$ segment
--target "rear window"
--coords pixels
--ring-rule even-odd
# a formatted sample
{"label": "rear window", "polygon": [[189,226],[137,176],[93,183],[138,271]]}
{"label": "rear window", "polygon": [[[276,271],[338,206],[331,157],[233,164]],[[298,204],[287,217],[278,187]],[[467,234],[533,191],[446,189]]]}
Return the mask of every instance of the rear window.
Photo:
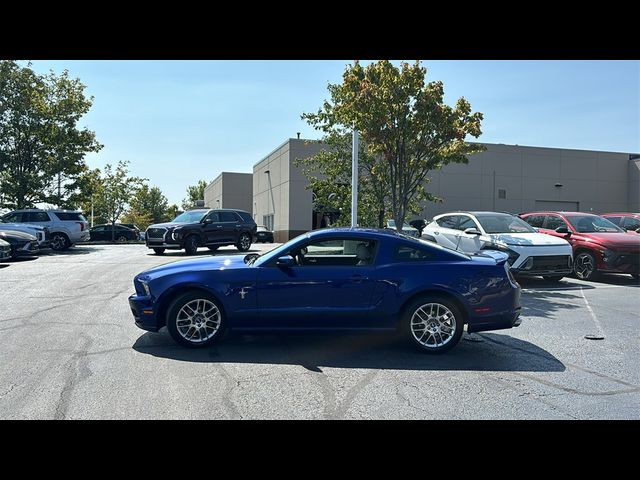
{"label": "rear window", "polygon": [[429,260],[433,258],[433,254],[425,249],[417,248],[411,246],[405,245],[400,245],[395,248],[394,254],[394,259],[398,261],[422,261]]}
{"label": "rear window", "polygon": [[74,212],[54,212],[54,213],[58,218],[59,220],[64,221],[86,221],[86,219],[82,214]]}
{"label": "rear window", "polygon": [[243,221],[252,223],[253,221],[252,215],[247,212],[239,211],[235,212],[241,217]]}

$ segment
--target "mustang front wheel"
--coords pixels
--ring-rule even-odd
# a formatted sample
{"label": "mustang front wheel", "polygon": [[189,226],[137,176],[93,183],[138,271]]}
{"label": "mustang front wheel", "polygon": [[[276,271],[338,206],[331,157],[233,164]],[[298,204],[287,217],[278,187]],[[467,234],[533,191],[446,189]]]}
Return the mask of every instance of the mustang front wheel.
{"label": "mustang front wheel", "polygon": [[421,297],[412,302],[407,308],[403,319],[405,332],[414,345],[418,346],[423,351],[427,353],[442,353],[454,347],[460,339],[463,331],[464,320],[459,308],[448,298],[436,296]]}
{"label": "mustang front wheel", "polygon": [[173,339],[179,344],[193,348],[203,347],[211,344],[221,336],[225,327],[223,314],[216,301],[205,293],[199,292],[188,292],[177,297],[169,308],[166,321],[167,328]]}

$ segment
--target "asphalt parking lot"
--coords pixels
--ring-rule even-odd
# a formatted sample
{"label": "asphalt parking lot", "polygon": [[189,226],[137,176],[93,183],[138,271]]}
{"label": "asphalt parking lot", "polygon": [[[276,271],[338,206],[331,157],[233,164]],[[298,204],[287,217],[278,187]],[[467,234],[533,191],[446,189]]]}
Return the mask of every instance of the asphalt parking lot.
{"label": "asphalt parking lot", "polygon": [[[521,327],[465,337],[454,350],[442,356],[423,355],[391,336],[316,336],[292,335],[233,336],[213,347],[197,351],[176,347],[166,331],[147,333],[135,327],[127,301],[135,274],[149,267],[187,258],[175,252],[156,257],[142,245],[83,245],[60,254],[45,254],[38,258],[0,264],[0,419],[19,419],[176,418],[399,419],[640,419],[640,284],[627,275],[611,275],[596,283],[567,279],[556,285],[537,279],[523,281],[523,321]],[[274,245],[252,246],[252,251],[270,250]],[[225,247],[216,254],[239,253],[232,247]],[[585,340],[588,334],[604,335],[604,340]],[[211,253],[201,249],[201,257]]]}

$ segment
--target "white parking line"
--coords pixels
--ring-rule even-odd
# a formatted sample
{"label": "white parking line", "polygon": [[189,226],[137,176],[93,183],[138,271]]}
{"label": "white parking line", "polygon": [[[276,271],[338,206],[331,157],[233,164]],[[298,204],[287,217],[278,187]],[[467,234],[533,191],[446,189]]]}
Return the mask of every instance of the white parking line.
{"label": "white parking line", "polygon": [[594,312],[586,297],[584,293],[584,290],[581,286],[580,291],[581,295],[592,318],[596,326],[597,331],[597,335],[604,336],[604,332],[601,324]]}

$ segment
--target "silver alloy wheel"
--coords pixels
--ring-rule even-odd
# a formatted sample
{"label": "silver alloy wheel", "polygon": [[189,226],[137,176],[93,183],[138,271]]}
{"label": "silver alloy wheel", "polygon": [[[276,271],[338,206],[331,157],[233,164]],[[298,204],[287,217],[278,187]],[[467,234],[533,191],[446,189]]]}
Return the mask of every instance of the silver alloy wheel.
{"label": "silver alloy wheel", "polygon": [[212,338],[219,330],[221,323],[221,315],[219,310],[215,304],[209,300],[205,299],[195,299],[184,305],[177,314],[176,323],[177,330],[184,339],[195,344],[204,342]]}
{"label": "silver alloy wheel", "polygon": [[60,234],[54,234],[50,240],[52,248],[55,250],[61,250],[65,247],[66,243],[66,240],[64,236]]}
{"label": "silver alloy wheel", "polygon": [[240,238],[240,245],[242,249],[247,250],[249,249],[251,245],[251,241],[250,237],[246,234],[243,234]]}
{"label": "silver alloy wheel", "polygon": [[592,273],[595,269],[591,255],[586,253],[580,253],[576,258],[574,264],[574,269],[577,276],[581,279],[588,278]]}
{"label": "silver alloy wheel", "polygon": [[411,332],[416,341],[425,348],[440,348],[447,344],[454,336],[456,328],[456,319],[453,313],[446,306],[439,303],[427,303],[417,308],[414,312],[411,319]]}
{"label": "silver alloy wheel", "polygon": [[117,238],[117,242],[119,243],[123,243],[127,241],[127,238],[125,236],[121,236]]}

